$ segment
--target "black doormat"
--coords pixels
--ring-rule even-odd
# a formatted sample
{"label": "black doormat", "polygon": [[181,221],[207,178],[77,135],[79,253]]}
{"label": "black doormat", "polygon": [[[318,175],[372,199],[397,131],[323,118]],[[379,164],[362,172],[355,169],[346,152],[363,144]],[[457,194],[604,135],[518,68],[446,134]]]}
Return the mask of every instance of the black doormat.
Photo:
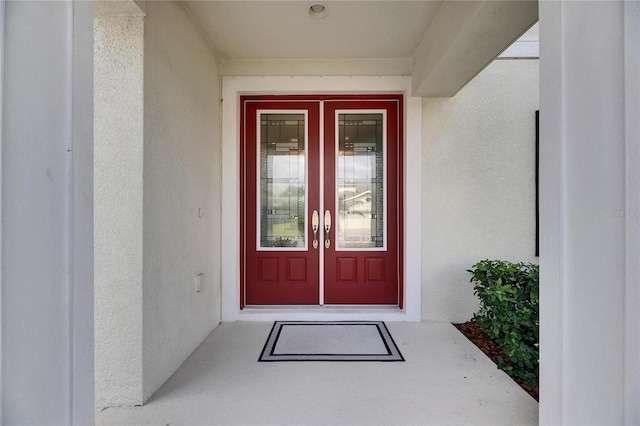
{"label": "black doormat", "polygon": [[260,356],[259,361],[267,362],[280,361],[405,361],[384,323],[380,321],[350,321],[328,322],[302,321],[278,321],[274,324]]}

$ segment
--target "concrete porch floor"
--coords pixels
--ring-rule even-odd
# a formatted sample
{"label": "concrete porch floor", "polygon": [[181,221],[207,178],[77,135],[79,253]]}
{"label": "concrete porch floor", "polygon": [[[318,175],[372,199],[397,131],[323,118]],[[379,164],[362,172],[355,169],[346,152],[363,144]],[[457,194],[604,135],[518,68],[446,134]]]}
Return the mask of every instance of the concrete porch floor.
{"label": "concrete porch floor", "polygon": [[143,407],[111,408],[96,414],[96,424],[101,425],[379,425],[441,425],[448,424],[533,425],[538,423],[538,403],[493,364],[490,360],[451,325],[446,323],[386,323],[406,362],[281,362],[261,363],[257,361],[273,323],[238,322],[221,324]]}

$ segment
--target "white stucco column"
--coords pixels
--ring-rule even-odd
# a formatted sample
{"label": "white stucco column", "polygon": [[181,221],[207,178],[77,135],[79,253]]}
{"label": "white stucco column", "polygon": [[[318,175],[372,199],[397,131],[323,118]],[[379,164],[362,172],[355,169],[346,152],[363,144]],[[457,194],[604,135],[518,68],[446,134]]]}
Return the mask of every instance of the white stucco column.
{"label": "white stucco column", "polygon": [[540,2],[541,66],[540,144],[541,167],[540,183],[541,219],[541,389],[540,424],[640,424],[640,259],[640,61],[640,2]]}
{"label": "white stucco column", "polygon": [[0,139],[1,252],[0,257],[1,317],[0,332],[2,392],[0,400],[0,424],[92,424],[94,420],[93,373],[93,26],[93,2],[41,2],[1,1],[0,6]]}
{"label": "white stucco column", "polygon": [[126,405],[139,405],[143,403],[143,334],[142,330],[143,242],[143,177],[144,91],[143,86],[144,64],[144,14],[133,1],[103,2],[96,5],[95,31],[95,215],[95,351],[96,407],[100,409],[111,406]]}

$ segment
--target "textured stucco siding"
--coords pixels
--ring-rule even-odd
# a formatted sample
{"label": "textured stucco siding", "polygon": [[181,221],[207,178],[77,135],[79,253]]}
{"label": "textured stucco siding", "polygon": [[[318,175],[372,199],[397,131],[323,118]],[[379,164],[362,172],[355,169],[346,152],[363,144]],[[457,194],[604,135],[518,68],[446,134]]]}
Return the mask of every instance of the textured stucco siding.
{"label": "textured stucco siding", "polygon": [[142,264],[143,182],[142,175],[143,153],[143,19],[142,14],[135,16],[100,17],[95,19],[94,28],[95,46],[94,61],[95,109],[94,211],[95,283],[95,361],[96,405],[98,409],[110,406],[140,404],[142,400]]}
{"label": "textured stucco siding", "polygon": [[[217,58],[182,5],[174,2],[151,2],[144,5],[144,10],[127,16],[117,13],[96,18],[95,27],[96,146],[95,151],[95,307],[96,407],[140,405],[150,397],[217,325],[220,319],[220,246],[219,109],[220,95]],[[204,274],[202,292],[195,292],[196,274]]]}
{"label": "textured stucco siding", "polygon": [[422,305],[423,320],[449,321],[464,321],[469,319],[478,307],[467,270],[478,261],[486,258],[537,262],[535,255],[535,113],[539,103],[538,60],[500,60],[492,63],[452,98],[423,98],[422,169]]}
{"label": "textured stucco siding", "polygon": [[[220,322],[220,205],[219,122],[220,89],[216,56],[180,2],[147,2],[145,23],[144,104],[144,166],[143,285],[143,391],[145,401],[170,376]],[[204,273],[203,292],[195,292],[195,276]],[[204,213],[199,217],[199,208]]]}

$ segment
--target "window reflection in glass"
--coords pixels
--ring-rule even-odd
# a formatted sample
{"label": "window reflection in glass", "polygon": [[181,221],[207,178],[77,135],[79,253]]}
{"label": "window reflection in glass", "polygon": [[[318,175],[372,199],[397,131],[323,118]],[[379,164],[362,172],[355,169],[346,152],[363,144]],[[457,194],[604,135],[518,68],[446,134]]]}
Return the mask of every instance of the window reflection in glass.
{"label": "window reflection in glass", "polygon": [[259,192],[258,199],[260,215],[260,247],[305,247],[306,235],[305,193],[306,187],[305,114],[260,114]]}
{"label": "window reflection in glass", "polygon": [[383,136],[383,115],[379,113],[372,114],[338,114],[338,159],[337,163],[338,193],[338,248],[375,248],[384,247],[384,159]]}

